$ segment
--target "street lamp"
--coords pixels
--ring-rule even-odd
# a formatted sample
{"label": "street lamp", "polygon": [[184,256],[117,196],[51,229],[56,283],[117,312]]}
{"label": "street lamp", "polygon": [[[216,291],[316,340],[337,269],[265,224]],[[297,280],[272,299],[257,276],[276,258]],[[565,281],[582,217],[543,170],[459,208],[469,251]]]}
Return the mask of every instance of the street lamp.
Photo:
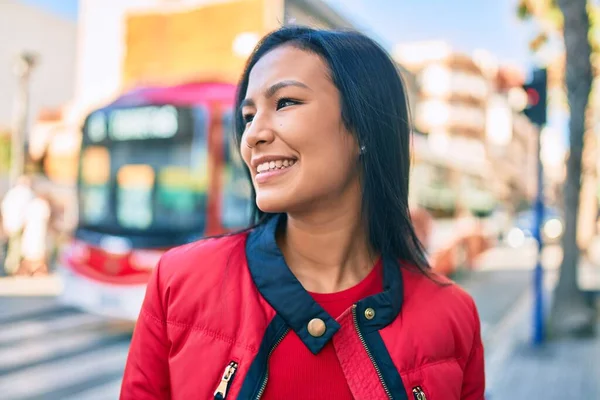
{"label": "street lamp", "polygon": [[38,58],[36,54],[24,51],[18,56],[13,67],[13,72],[17,79],[18,86],[15,98],[14,117],[14,125],[12,130],[11,145],[11,158],[10,181],[12,187],[18,178],[24,171],[26,134],[27,128],[27,121],[29,110],[29,94],[30,78],[32,70],[38,63]]}

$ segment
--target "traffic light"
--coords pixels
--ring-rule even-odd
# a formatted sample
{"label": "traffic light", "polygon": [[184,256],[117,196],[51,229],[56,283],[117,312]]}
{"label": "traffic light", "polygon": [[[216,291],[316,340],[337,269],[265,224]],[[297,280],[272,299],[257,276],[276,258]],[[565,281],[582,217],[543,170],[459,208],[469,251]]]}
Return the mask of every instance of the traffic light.
{"label": "traffic light", "polygon": [[543,126],[546,124],[547,116],[547,73],[546,69],[540,69],[533,71],[532,81],[522,86],[527,95],[527,105],[522,112],[535,124],[539,126]]}

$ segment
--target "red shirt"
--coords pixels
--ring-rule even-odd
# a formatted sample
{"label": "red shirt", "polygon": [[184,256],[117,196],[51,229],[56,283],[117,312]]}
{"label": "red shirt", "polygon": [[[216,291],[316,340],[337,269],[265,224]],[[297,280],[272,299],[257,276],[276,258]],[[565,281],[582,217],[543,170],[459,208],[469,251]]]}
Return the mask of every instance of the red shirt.
{"label": "red shirt", "polygon": [[[267,400],[284,399],[289,400],[300,399],[304,400],[321,399],[352,400],[353,398],[336,355],[332,340],[316,355],[313,355],[292,329],[284,338],[272,353],[269,362],[269,377],[263,398]],[[355,286],[341,292],[325,294],[310,293],[314,300],[323,307],[325,311],[335,318],[361,299],[379,293],[383,291],[383,279],[382,262],[378,261],[368,276]]]}

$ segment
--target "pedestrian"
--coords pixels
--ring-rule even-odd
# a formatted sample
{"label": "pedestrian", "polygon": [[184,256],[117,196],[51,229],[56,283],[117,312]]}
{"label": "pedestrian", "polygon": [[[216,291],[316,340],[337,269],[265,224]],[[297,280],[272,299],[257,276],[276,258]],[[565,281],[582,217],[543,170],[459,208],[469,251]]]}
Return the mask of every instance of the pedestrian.
{"label": "pedestrian", "polygon": [[31,179],[27,176],[21,176],[17,180],[14,186],[4,195],[0,209],[1,209],[3,228],[5,234],[8,238],[8,246],[4,264],[6,274],[11,275],[15,274],[21,266],[22,256],[21,241],[26,218],[26,213],[29,203],[34,197]]}
{"label": "pedestrian", "polygon": [[51,210],[49,197],[43,194],[39,193],[29,202],[26,212],[26,217],[22,237],[22,245],[23,267],[20,272],[25,275],[35,275],[46,274],[48,271],[47,259],[48,255],[48,245],[50,241],[49,234],[49,225],[51,214]]}
{"label": "pedestrian", "polygon": [[482,400],[484,391],[484,361],[478,314],[472,298],[449,280],[431,272],[410,221],[408,202],[411,131],[404,87],[393,60],[373,41],[360,33],[284,27],[266,36],[252,53],[240,81],[236,105],[236,136],[254,188],[255,224],[243,232],[203,240],[167,251],[153,272],[131,344],[121,390],[121,400],[168,399],[407,399]]}

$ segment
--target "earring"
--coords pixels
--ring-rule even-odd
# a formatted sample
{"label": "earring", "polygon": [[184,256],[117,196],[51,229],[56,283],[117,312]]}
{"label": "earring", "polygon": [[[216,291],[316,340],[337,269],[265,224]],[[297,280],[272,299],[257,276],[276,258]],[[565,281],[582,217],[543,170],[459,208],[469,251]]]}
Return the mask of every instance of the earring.
{"label": "earring", "polygon": [[366,153],[366,145],[365,147],[364,145],[360,147],[360,154],[362,155]]}

